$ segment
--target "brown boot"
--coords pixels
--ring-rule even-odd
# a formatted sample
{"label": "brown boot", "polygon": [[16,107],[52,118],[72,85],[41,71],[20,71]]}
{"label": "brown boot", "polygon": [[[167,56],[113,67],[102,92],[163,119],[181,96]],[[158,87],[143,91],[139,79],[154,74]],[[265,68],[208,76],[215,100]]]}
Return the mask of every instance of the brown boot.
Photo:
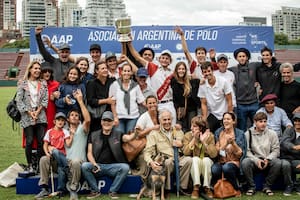
{"label": "brown boot", "polygon": [[193,199],[198,199],[199,197],[199,185],[195,185],[192,192],[191,197]]}
{"label": "brown boot", "polygon": [[209,187],[205,187],[204,190],[207,197],[212,198],[213,198],[213,194],[210,188]]}

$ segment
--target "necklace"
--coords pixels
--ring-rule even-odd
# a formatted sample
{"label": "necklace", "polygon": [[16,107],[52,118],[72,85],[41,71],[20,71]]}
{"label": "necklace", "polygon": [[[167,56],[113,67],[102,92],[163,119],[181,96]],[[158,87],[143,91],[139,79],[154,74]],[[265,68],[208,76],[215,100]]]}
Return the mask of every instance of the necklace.
{"label": "necklace", "polygon": [[31,86],[35,89],[37,88],[38,82],[36,81],[30,81],[29,79],[28,83],[29,82]]}

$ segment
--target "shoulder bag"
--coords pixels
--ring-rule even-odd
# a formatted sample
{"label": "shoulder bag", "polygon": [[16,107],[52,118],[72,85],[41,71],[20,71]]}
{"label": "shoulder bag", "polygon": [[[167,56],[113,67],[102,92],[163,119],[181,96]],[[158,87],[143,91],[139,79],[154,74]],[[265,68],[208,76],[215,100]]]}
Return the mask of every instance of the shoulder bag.
{"label": "shoulder bag", "polygon": [[145,147],[147,142],[146,137],[138,138],[140,137],[136,137],[132,140],[122,144],[122,147],[126,157],[128,161],[129,162],[133,161]]}
{"label": "shoulder bag", "polygon": [[214,186],[214,196],[215,198],[219,198],[223,199],[224,198],[233,197],[237,195],[238,195],[238,191],[234,189],[234,188],[229,181],[228,181],[224,178],[224,174],[222,172],[222,178],[218,180],[216,184]]}
{"label": "shoulder bag", "polygon": [[7,113],[13,121],[18,122],[21,120],[21,114],[18,109],[17,106],[15,98],[16,98],[16,93],[11,101],[10,100],[6,108]]}

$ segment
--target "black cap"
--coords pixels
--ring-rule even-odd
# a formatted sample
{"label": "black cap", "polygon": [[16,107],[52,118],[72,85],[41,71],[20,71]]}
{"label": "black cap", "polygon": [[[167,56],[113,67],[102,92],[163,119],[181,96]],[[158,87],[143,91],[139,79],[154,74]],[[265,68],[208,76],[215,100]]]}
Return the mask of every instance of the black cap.
{"label": "black cap", "polygon": [[90,47],[90,51],[95,50],[99,50],[101,53],[101,46],[98,44],[91,44]]}

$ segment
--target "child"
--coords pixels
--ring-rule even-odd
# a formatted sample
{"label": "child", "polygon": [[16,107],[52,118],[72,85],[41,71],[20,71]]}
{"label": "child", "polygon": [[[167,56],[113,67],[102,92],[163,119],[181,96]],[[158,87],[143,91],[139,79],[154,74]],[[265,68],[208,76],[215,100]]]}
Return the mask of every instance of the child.
{"label": "child", "polygon": [[64,191],[65,183],[65,176],[67,172],[68,174],[68,165],[66,157],[65,145],[70,148],[71,144],[71,143],[69,131],[63,128],[66,122],[66,116],[64,113],[60,112],[55,115],[54,123],[54,127],[46,132],[44,139],[44,143],[43,148],[46,155],[46,156],[54,158],[57,162],[58,168],[58,191],[60,192]]}

